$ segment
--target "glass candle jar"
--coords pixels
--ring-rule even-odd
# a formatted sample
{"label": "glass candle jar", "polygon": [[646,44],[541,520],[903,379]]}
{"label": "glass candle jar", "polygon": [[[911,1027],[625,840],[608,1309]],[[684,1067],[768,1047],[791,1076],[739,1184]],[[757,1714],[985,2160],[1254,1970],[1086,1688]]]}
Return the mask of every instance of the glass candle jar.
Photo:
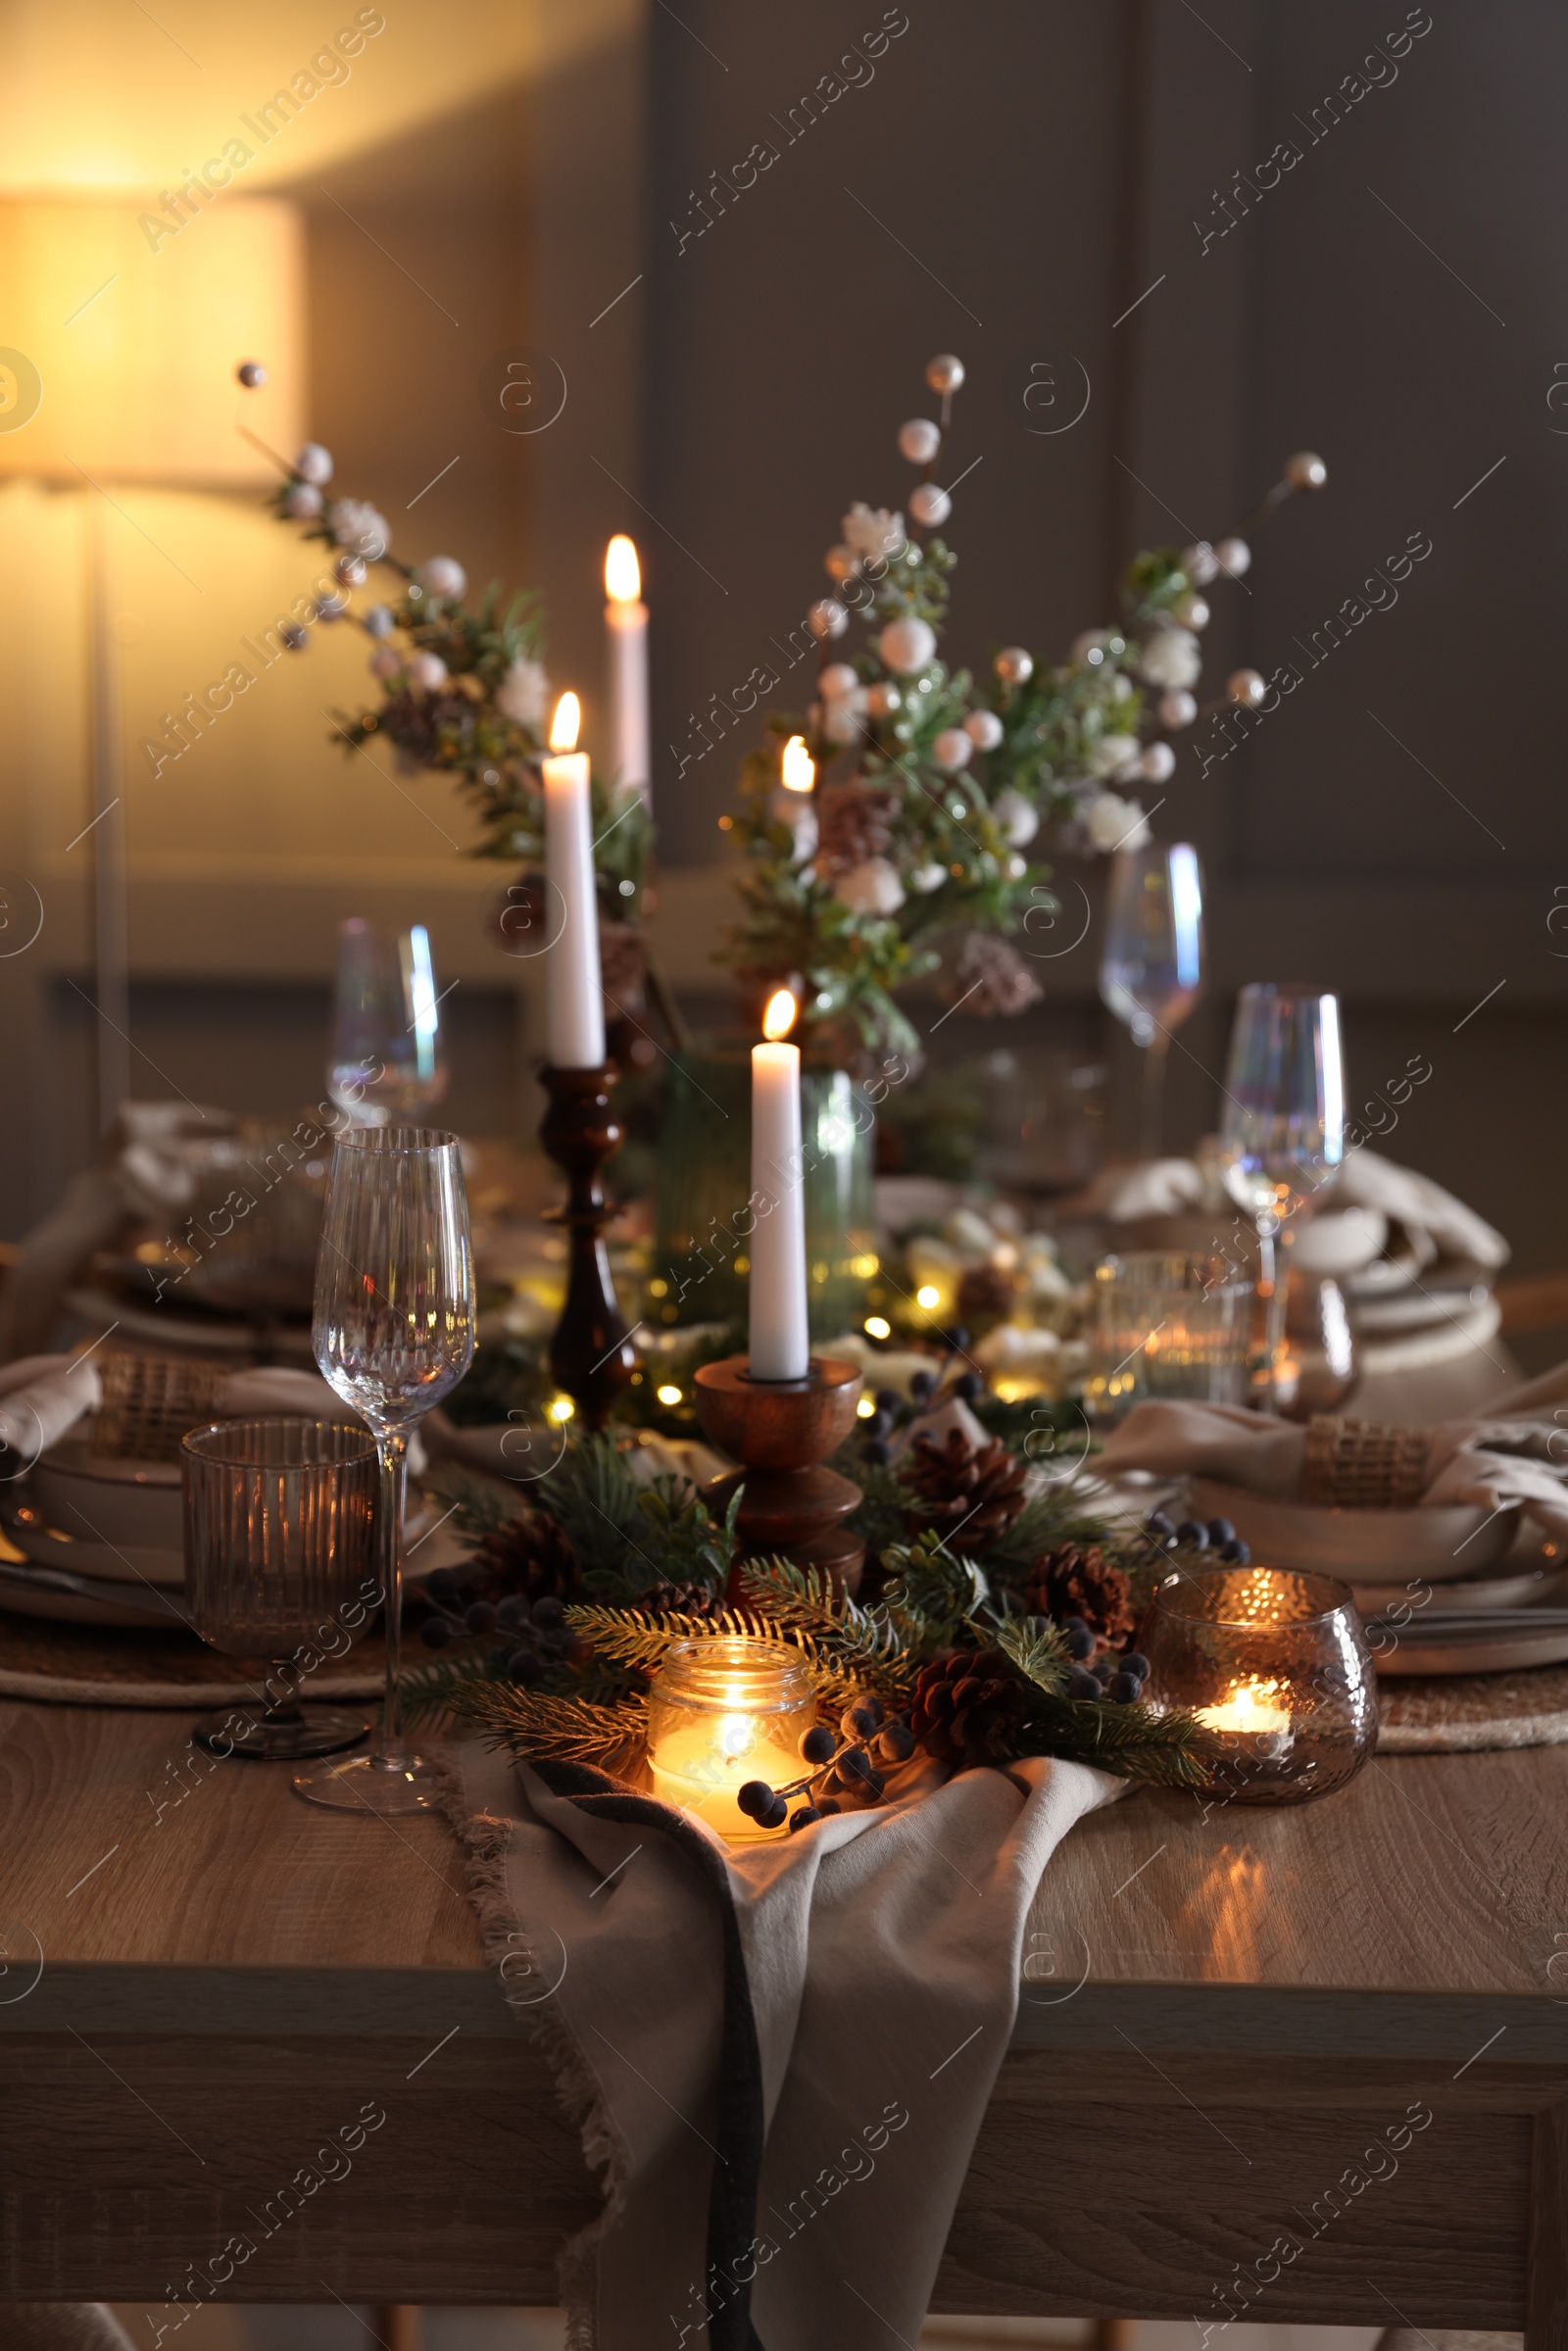
{"label": "glass candle jar", "polygon": [[659,1799],[697,1816],[730,1842],[753,1842],[788,1834],[787,1829],[764,1831],[741,1812],[735,1798],[744,1784],[759,1779],[776,1787],[800,1779],[804,1771],[798,1739],[816,1718],[814,1688],[801,1653],[785,1644],[742,1637],[675,1641],[667,1650],[649,1691],[648,1750],[653,1792]]}
{"label": "glass candle jar", "polygon": [[1322,1575],[1248,1566],[1220,1572],[1175,1574],[1157,1587],[1139,1643],[1151,1661],[1148,1700],[1160,1711],[1192,1707],[1222,1741],[1216,1780],[1228,1800],[1240,1803],[1300,1803],[1347,1784],[1376,1747],[1378,1710],[1374,1668],[1349,1587]]}

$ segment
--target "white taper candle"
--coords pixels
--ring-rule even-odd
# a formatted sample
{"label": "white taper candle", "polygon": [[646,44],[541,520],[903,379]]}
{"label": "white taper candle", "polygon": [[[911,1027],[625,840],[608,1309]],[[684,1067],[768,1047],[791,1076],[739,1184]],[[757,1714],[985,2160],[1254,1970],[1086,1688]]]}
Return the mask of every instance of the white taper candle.
{"label": "white taper candle", "polygon": [[640,600],[640,571],[635,546],[628,536],[617,534],[610,543],[604,567],[607,593],[606,618],[612,722],[612,772],[620,788],[635,788],[647,802],[651,799],[651,768],[648,658],[648,608]]}
{"label": "white taper candle", "polygon": [[[749,1370],[760,1381],[806,1379],[809,1367],[799,1048],[772,1040],[752,1049],[752,1184],[755,1224],[751,1237]],[[781,1025],[788,1026],[796,1011],[792,996],[781,990],[769,1005],[768,1029],[780,1025],[773,1007],[788,1004]]]}
{"label": "white taper candle", "polygon": [[574,751],[579,715],[577,697],[566,693],[558,705],[550,735],[553,756],[542,761],[548,891],[546,972],[548,1060],[559,1068],[595,1068],[605,1062],[605,1040],[591,819],[588,758]]}

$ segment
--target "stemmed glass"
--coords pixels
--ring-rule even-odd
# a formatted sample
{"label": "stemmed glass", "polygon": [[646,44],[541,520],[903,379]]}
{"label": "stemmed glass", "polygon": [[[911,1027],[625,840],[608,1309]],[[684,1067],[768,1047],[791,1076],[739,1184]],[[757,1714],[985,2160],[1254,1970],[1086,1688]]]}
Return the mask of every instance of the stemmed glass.
{"label": "stemmed glass", "polygon": [[399,1687],[402,1554],[408,1432],[467,1371],[474,1349],[476,1294],[459,1141],[443,1131],[387,1126],[352,1131],[336,1141],[317,1268],[313,1337],[316,1359],[327,1383],[364,1417],[375,1439],[380,1470],[378,1537],[386,1630],[386,1692],[380,1739],[372,1753],[295,1778],[296,1791],[318,1803],[389,1814],[420,1810],[432,1800],[433,1784],[426,1766],[404,1742]]}
{"label": "stemmed glass", "polygon": [[421,923],[389,934],[355,916],[341,924],[332,1040],[327,1075],[329,1097],[361,1126],[385,1126],[395,1119],[418,1118],[444,1098],[448,1077],[428,932]]}
{"label": "stemmed glass", "polygon": [[1125,1024],[1144,1053],[1139,1149],[1144,1159],[1159,1156],[1164,1077],[1172,1030],[1188,1016],[1201,991],[1204,955],[1202,875],[1197,852],[1191,844],[1152,844],[1116,852],[1109,884],[1105,938],[1100,969],[1100,995],[1110,1010]]}
{"label": "stemmed glass", "polygon": [[1345,1096],[1340,1009],[1337,996],[1308,986],[1252,983],[1240,993],[1230,1048],[1221,1137],[1227,1155],[1225,1189],[1256,1222],[1260,1251],[1259,1290],[1267,1304],[1265,1339],[1268,1406],[1277,1410],[1276,1379],[1284,1336],[1288,1272],[1275,1239],[1288,1250],[1298,1219],[1338,1174],[1344,1155]]}

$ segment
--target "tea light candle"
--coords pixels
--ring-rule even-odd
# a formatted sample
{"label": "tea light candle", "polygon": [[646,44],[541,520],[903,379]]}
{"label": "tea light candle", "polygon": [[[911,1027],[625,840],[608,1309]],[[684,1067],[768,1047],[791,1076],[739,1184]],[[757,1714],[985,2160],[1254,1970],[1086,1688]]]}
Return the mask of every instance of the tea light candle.
{"label": "tea light candle", "polygon": [[1215,1732],[1254,1738],[1260,1754],[1275,1756],[1287,1752],[1293,1743],[1290,1705],[1281,1703],[1279,1684],[1269,1681],[1251,1681],[1236,1686],[1224,1701],[1198,1709],[1199,1719]]}
{"label": "tea light candle", "polygon": [[553,1067],[574,1069],[598,1068],[605,1062],[605,1037],[591,825],[588,758],[575,750],[580,714],[577,695],[566,692],[559,701],[550,731],[551,756],[542,762],[545,806],[546,863],[553,916],[557,896],[562,904],[562,929],[546,951],[547,1055]]}
{"label": "tea light candle", "polygon": [[607,647],[610,672],[613,774],[619,786],[637,790],[646,802],[651,800],[648,650],[648,609],[640,598],[640,568],[633,541],[619,533],[609,544],[605,564]]}
{"label": "tea light candle", "polygon": [[695,1816],[731,1842],[754,1842],[788,1834],[787,1827],[766,1832],[740,1811],[736,1798],[743,1785],[760,1779],[777,1788],[799,1780],[807,1768],[800,1758],[798,1738],[815,1719],[814,1694],[801,1656],[785,1644],[744,1638],[723,1637],[675,1641],[667,1651],[650,1690],[648,1748],[654,1796]]}
{"label": "tea light candle", "polygon": [[799,1048],[781,1041],[796,1017],[797,1005],[791,991],[780,990],[770,999],[762,1024],[768,1041],[752,1049],[752,1193],[756,1222],[751,1238],[749,1367],[753,1379],[774,1381],[805,1380],[809,1371]]}

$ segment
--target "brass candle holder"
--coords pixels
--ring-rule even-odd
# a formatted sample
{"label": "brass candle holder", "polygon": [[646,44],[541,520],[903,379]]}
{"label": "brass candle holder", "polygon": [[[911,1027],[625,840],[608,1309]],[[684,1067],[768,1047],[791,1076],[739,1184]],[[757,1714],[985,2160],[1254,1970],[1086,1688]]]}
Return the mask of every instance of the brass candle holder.
{"label": "brass candle holder", "polygon": [[744,1465],[712,1490],[717,1516],[736,1488],[745,1489],[737,1523],[744,1556],[783,1556],[798,1565],[818,1567],[851,1595],[858,1589],[865,1544],[842,1525],[862,1499],[859,1487],[824,1465],[854,1426],[863,1378],[858,1368],[845,1361],[812,1357],[805,1380],[778,1382],[753,1380],[744,1355],[701,1366],[695,1376],[697,1409],[702,1426],[714,1445]]}
{"label": "brass candle holder", "polygon": [[591,1431],[605,1428],[616,1398],[632,1378],[637,1362],[613,1288],[603,1230],[613,1211],[607,1203],[599,1171],[619,1147],[624,1133],[611,1106],[611,1091],[619,1074],[612,1067],[573,1069],[544,1066],[539,1077],[551,1100],[539,1132],[545,1151],[568,1175],[568,1199],[564,1208],[547,1212],[568,1234],[569,1259],[565,1300],[550,1347],[550,1370]]}

